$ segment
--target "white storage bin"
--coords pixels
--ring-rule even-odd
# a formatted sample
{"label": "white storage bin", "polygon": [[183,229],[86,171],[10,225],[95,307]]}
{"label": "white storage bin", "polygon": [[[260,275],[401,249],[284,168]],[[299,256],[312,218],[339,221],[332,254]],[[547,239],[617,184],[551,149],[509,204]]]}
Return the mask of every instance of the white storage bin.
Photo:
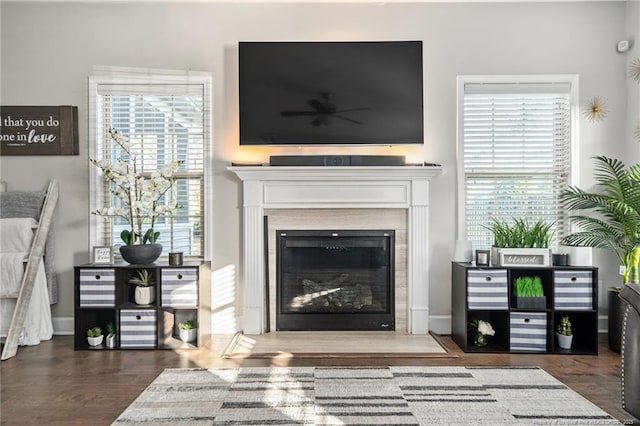
{"label": "white storage bin", "polygon": [[547,349],[547,314],[543,312],[510,312],[510,351],[522,351],[545,352]]}
{"label": "white storage bin", "polygon": [[120,311],[120,348],[155,348],[157,345],[157,330],[156,311],[151,309],[124,309]]}
{"label": "white storage bin", "polygon": [[494,270],[488,269],[481,270],[468,270],[467,285],[467,297],[468,309],[473,310],[481,310],[485,309],[498,310],[508,310],[508,294],[507,271],[504,269],[498,269]]}
{"label": "white storage bin", "polygon": [[115,269],[81,269],[79,273],[79,304],[82,308],[105,307],[115,307]]}
{"label": "white storage bin", "polygon": [[161,276],[161,306],[166,307],[196,307],[198,304],[198,270],[195,268],[163,268]]}
{"label": "white storage bin", "polygon": [[593,304],[593,280],[592,271],[588,270],[570,270],[565,271],[554,271],[554,309],[559,310],[589,310],[594,309]]}

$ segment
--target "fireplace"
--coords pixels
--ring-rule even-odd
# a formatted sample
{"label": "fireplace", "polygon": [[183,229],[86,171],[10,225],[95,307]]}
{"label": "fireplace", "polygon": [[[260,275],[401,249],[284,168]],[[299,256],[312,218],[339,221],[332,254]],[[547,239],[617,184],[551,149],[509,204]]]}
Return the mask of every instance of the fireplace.
{"label": "fireplace", "polygon": [[277,253],[276,258],[276,330],[395,330],[394,307],[394,230],[279,230],[276,234]]}
{"label": "fireplace", "polygon": [[[396,328],[414,334],[426,334],[429,329],[429,180],[441,173],[441,166],[335,167],[280,167],[258,166],[232,166],[227,168],[242,180],[243,240],[241,285],[243,297],[241,309],[241,323],[245,334],[259,334],[268,332],[275,321],[275,302],[271,305],[275,289],[267,294],[265,283],[269,270],[265,253],[266,239],[276,237],[271,233],[265,234],[265,211],[276,212],[294,209],[300,215],[307,212],[334,210],[375,210],[381,212],[403,209],[406,213],[406,253],[399,263],[406,265],[406,281],[401,289],[403,295],[396,294]],[[336,222],[322,229],[352,229],[359,228]],[[291,229],[288,225],[273,229]],[[318,215],[319,220],[324,220],[324,215]],[[396,277],[396,293],[399,288]],[[388,225],[379,229],[389,229]]]}

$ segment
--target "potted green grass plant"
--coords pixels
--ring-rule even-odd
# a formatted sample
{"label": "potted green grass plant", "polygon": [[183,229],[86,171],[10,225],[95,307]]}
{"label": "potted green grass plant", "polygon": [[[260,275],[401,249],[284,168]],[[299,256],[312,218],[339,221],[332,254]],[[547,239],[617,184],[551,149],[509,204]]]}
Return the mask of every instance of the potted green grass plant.
{"label": "potted green grass plant", "polygon": [[541,278],[537,276],[532,277],[528,276],[522,276],[515,279],[513,287],[513,291],[516,302],[516,307],[524,309],[545,309],[546,305],[546,299],[544,292]]}
{"label": "potted green grass plant", "polygon": [[553,223],[548,223],[541,219],[531,223],[525,218],[514,218],[510,221],[493,218],[490,226],[486,227],[493,235],[493,243],[491,257],[493,265],[500,265],[502,257],[506,254],[518,254],[522,255],[526,254],[541,255],[550,264],[550,257],[551,253],[549,247],[553,234]]}

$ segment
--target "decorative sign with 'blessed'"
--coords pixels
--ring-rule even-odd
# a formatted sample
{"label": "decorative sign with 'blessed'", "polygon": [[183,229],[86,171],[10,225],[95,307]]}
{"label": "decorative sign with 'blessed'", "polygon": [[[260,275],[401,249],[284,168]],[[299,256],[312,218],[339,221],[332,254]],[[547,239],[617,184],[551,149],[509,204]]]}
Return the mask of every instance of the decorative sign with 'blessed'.
{"label": "decorative sign with 'blessed'", "polygon": [[500,266],[527,266],[534,267],[551,266],[551,250],[543,248],[500,248]]}
{"label": "decorative sign with 'blessed'", "polygon": [[0,106],[0,156],[50,155],[79,155],[78,138],[78,116],[77,107],[73,106]]}

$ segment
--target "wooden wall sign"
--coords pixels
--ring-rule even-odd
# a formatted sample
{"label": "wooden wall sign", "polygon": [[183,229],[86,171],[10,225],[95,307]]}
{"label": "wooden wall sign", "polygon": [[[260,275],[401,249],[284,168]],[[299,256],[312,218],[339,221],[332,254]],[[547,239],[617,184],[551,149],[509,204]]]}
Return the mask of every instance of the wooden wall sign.
{"label": "wooden wall sign", "polygon": [[5,156],[73,155],[79,155],[78,136],[78,112],[76,106],[0,106],[0,155]]}
{"label": "wooden wall sign", "polygon": [[520,266],[533,267],[542,267],[551,266],[551,249],[545,248],[500,248],[500,265],[504,267],[516,267]]}

